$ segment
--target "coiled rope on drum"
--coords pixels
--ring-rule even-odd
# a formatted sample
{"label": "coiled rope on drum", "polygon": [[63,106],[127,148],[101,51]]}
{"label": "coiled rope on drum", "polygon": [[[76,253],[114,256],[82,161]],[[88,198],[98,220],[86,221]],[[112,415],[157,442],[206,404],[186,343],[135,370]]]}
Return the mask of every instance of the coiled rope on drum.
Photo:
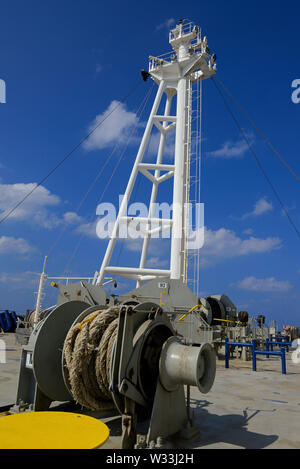
{"label": "coiled rope on drum", "polygon": [[100,310],[89,315],[81,322],[71,328],[65,340],[64,353],[65,366],[67,371],[69,383],[74,400],[79,404],[88,409],[95,411],[103,410],[113,408],[111,393],[109,388],[110,384],[110,367],[114,341],[117,333],[121,306],[117,306],[104,310]]}

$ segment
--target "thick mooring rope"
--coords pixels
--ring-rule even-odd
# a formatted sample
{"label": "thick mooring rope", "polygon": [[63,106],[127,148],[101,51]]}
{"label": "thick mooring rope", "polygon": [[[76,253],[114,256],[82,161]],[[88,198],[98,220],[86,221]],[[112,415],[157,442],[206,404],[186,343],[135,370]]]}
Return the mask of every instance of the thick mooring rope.
{"label": "thick mooring rope", "polygon": [[75,401],[81,405],[91,410],[102,410],[112,408],[113,406],[109,389],[110,379],[110,366],[113,344],[117,333],[117,329],[119,318],[120,307],[112,307],[106,310],[100,310],[91,314],[80,323],[71,328],[65,340],[64,355],[66,366],[68,372],[71,391]]}

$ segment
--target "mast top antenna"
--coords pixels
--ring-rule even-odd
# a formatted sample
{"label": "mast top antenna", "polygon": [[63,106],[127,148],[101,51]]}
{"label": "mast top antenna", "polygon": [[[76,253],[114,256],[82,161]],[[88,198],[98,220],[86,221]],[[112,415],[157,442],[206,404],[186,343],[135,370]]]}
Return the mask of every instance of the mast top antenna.
{"label": "mast top antenna", "polygon": [[216,73],[216,54],[211,55],[208,45],[208,41],[206,35],[202,40],[201,33],[201,28],[193,22],[189,20],[180,20],[178,24],[170,30],[169,37],[169,42],[173,50],[159,56],[149,56],[149,68],[148,72],[158,85],[162,79],[166,79],[171,80],[172,78],[176,81],[179,72],[183,76],[190,75],[192,82],[209,78]]}
{"label": "mast top antenna", "polygon": [[182,20],[180,20],[178,25],[170,31],[169,36],[169,42],[175,52],[176,52],[178,60],[182,60],[189,56],[192,50],[194,52],[194,47],[200,45],[202,41],[201,42],[200,28],[192,22],[185,22]]}

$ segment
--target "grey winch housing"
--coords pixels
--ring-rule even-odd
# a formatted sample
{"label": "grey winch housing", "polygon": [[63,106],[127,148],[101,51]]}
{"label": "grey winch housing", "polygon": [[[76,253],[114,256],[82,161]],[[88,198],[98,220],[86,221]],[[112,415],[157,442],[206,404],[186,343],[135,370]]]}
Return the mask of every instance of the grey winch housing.
{"label": "grey winch housing", "polygon": [[[158,438],[166,438],[178,433],[189,425],[184,386],[193,386],[198,388],[201,393],[206,394],[211,390],[215,379],[216,367],[216,355],[213,345],[200,340],[200,335],[194,332],[192,336],[188,336],[188,328],[191,319],[196,320],[198,316],[205,318],[208,324],[214,321],[214,310],[203,299],[201,303],[182,281],[164,279],[160,281],[154,280],[124,295],[109,297],[102,287],[82,282],[66,285],[56,285],[59,289],[57,305],[34,329],[27,345],[23,346],[18,388],[15,410],[20,411],[28,409],[35,411],[47,410],[53,402],[73,402],[74,398],[68,377],[64,355],[65,342],[69,331],[100,311],[104,313],[112,307],[119,307],[119,315],[117,331],[109,364],[109,377],[111,398],[114,406],[122,416],[122,448],[133,448],[137,442],[136,426],[138,422],[149,421],[149,425],[146,438],[146,445],[154,444]],[[196,310],[184,321],[178,320],[196,306]],[[226,310],[222,302],[222,315]],[[233,306],[228,298],[228,305]]]}

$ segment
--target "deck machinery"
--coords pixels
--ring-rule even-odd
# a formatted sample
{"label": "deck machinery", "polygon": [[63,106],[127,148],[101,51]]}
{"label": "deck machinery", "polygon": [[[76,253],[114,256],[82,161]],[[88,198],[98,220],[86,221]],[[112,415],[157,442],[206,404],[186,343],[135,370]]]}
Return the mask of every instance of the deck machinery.
{"label": "deck machinery", "polygon": [[[215,55],[210,54],[206,37],[202,39],[199,27],[192,23],[181,21],[170,33],[169,41],[173,52],[161,57],[150,57],[149,72],[143,71],[143,78],[150,77],[159,86],[125,194],[99,273],[92,285],[84,281],[58,286],[60,290],[57,305],[49,314],[36,324],[27,345],[23,346],[16,405],[15,410],[46,410],[54,402],[76,401],[84,408],[95,410],[117,409],[122,416],[122,448],[133,448],[137,443],[137,423],[148,422],[145,445],[152,448],[158,442],[192,426],[188,400],[185,396],[184,387],[195,386],[204,394],[209,392],[214,383],[216,368],[216,354],[212,345],[220,331],[210,326],[216,320],[236,319],[236,308],[226,296],[200,299],[187,286],[190,174],[192,103],[192,89],[194,85],[213,76],[216,70]],[[142,225],[144,234],[139,267],[111,266],[112,255],[122,226],[133,222]],[[146,267],[150,240],[154,233],[162,232],[171,229],[170,266],[168,270]],[[139,173],[152,183],[148,217],[131,219],[125,215]],[[168,219],[155,218],[154,208],[157,198],[158,186],[172,178],[173,182],[172,216]],[[106,275],[123,277],[136,281],[136,288],[124,295],[109,298],[103,285]],[[160,137],[156,163],[145,162],[146,149],[154,127],[159,131]],[[167,134],[175,132],[174,163],[163,162]],[[158,115],[160,103],[165,98],[165,112]],[[171,114],[172,102],[176,97],[176,111]],[[216,319],[216,310],[222,315]]]}

